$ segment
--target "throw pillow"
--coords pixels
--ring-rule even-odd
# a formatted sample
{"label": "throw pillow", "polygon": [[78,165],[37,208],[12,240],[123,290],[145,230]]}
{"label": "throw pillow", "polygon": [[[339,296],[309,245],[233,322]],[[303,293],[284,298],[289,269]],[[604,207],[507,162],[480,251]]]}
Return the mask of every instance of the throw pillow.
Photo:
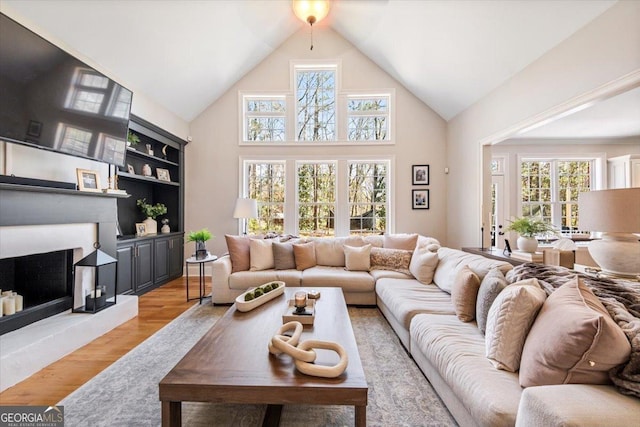
{"label": "throw pillow", "polygon": [[241,236],[225,235],[225,238],[227,245],[232,267],[232,272],[245,271],[250,270],[250,238],[246,236]]}
{"label": "throw pillow", "polygon": [[408,251],[406,250],[372,247],[370,257],[371,270],[377,269],[380,270],[388,270],[397,271],[406,274],[410,274],[409,267],[413,253],[413,251]]}
{"label": "throw pillow", "polygon": [[476,319],[477,325],[482,334],[485,334],[487,320],[490,308],[494,301],[502,290],[508,285],[508,283],[502,271],[497,268],[492,268],[482,280],[478,293],[476,305]]}
{"label": "throw pillow", "polygon": [[297,270],[304,270],[316,266],[315,245],[312,241],[308,243],[293,244],[293,248],[296,267]]}
{"label": "throw pillow", "polygon": [[344,267],[345,265],[345,253],[343,247],[343,238],[319,238],[314,240],[316,260],[317,265],[325,266]]}
{"label": "throw pillow", "polygon": [[411,274],[420,282],[424,284],[432,284],[434,273],[439,260],[437,252],[431,252],[425,247],[419,248],[418,246],[413,253],[409,267]]}
{"label": "throw pillow", "polygon": [[385,234],[384,237],[383,247],[391,249],[400,249],[413,251],[416,247],[418,239],[418,234]]}
{"label": "throw pillow", "polygon": [[519,369],[521,357],[525,340],[538,312],[546,299],[546,292],[538,286],[517,282],[506,287],[498,296],[490,308],[487,322],[485,339],[486,355],[494,366],[498,369],[515,372]]}
{"label": "throw pillow", "polygon": [[344,247],[345,261],[346,270],[353,271],[369,271],[370,267],[370,254],[372,247],[369,243],[367,245],[359,247],[347,246],[346,244]]}
{"label": "throw pillow", "polygon": [[285,243],[273,242],[272,246],[274,262],[274,266],[276,270],[296,269],[296,266],[293,248],[293,243]]}
{"label": "throw pillow", "polygon": [[476,313],[476,301],[480,284],[480,278],[466,265],[459,269],[453,284],[451,296],[456,315],[462,322],[469,322],[475,319]]}
{"label": "throw pillow", "polygon": [[526,387],[534,386],[576,383],[585,384],[609,384],[608,370],[628,360],[631,350],[630,344],[623,331],[611,317],[599,299],[577,277],[561,286],[552,293],[544,304],[526,340],[523,352],[519,378],[521,386]]}
{"label": "throw pillow", "polygon": [[272,240],[250,239],[250,271],[257,271],[271,269],[275,268],[272,244]]}

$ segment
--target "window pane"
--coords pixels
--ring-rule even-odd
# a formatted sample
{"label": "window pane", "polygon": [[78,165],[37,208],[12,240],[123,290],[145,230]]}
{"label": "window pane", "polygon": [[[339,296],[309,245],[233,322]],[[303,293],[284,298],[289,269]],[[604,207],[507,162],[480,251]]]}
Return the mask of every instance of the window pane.
{"label": "window pane", "polygon": [[335,129],[335,70],[296,70],[297,124],[298,133],[297,140],[302,141],[332,141],[336,140]]}
{"label": "window pane", "polygon": [[267,162],[253,163],[247,163],[246,170],[246,179],[248,191],[248,197],[257,200],[258,206],[258,218],[249,220],[248,227],[249,232],[254,233],[265,233],[269,232],[282,233],[284,229],[285,178],[285,167],[284,163],[278,162]]}
{"label": "window pane", "polygon": [[388,167],[386,163],[366,162],[353,162],[348,164],[349,182],[349,192],[348,197],[350,217],[350,234],[378,234],[384,232],[386,228],[387,176]]}
{"label": "window pane", "polygon": [[360,140],[366,141],[385,140],[387,135],[387,117],[362,117],[358,116],[356,117],[350,117],[348,121],[348,139],[357,141]]}
{"label": "window pane", "polygon": [[299,234],[305,236],[335,236],[335,226],[334,222],[335,210],[335,195],[336,167],[334,163],[305,163],[298,166],[298,186],[297,190],[298,200],[298,226]]}
{"label": "window pane", "polygon": [[252,117],[248,119],[246,141],[285,141],[285,122],[284,118],[268,118]]}

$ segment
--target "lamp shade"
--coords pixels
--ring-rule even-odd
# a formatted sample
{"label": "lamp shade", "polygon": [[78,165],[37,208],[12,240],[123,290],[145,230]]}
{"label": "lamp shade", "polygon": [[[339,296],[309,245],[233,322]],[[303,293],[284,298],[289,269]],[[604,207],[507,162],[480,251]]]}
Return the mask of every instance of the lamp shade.
{"label": "lamp shade", "polygon": [[328,0],[293,0],[293,9],[296,16],[304,22],[312,25],[320,21],[328,15],[330,5]]}
{"label": "lamp shade", "polygon": [[579,194],[579,227],[581,230],[590,231],[616,233],[636,233],[640,232],[640,188],[628,188],[626,189],[619,189],[592,191]]}
{"label": "lamp shade", "polygon": [[242,198],[238,198],[236,202],[233,214],[233,217],[237,219],[256,218],[258,217],[257,205],[257,201],[254,199]]}

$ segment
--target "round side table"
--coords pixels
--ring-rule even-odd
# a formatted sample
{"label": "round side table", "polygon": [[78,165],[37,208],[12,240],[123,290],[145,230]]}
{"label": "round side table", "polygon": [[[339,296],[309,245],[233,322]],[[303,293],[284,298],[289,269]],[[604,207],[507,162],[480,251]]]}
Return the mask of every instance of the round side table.
{"label": "round side table", "polygon": [[[187,302],[191,300],[199,299],[201,305],[204,296],[205,286],[205,264],[217,260],[217,256],[209,254],[206,258],[198,259],[194,256],[187,258],[185,262],[186,276],[186,288]],[[199,298],[189,298],[189,264],[197,264],[199,268]]]}

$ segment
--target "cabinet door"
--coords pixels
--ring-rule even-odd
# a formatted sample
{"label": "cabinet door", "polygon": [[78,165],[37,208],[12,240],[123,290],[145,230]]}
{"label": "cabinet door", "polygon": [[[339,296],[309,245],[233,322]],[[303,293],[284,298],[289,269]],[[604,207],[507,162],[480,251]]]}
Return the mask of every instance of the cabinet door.
{"label": "cabinet door", "polygon": [[117,265],[117,294],[130,294],[135,292],[134,283],[134,244],[128,244],[126,245],[118,246],[117,251],[116,249],[118,262]]}
{"label": "cabinet door", "polygon": [[154,282],[157,284],[166,280],[169,278],[169,250],[170,242],[169,238],[160,238],[155,240],[155,253]]}
{"label": "cabinet door", "polygon": [[169,254],[169,275],[171,279],[175,278],[183,276],[183,236],[175,236],[170,239]]}
{"label": "cabinet door", "polygon": [[136,292],[138,292],[142,289],[154,285],[153,276],[153,241],[151,240],[136,243],[136,259],[135,263],[136,283]]}

